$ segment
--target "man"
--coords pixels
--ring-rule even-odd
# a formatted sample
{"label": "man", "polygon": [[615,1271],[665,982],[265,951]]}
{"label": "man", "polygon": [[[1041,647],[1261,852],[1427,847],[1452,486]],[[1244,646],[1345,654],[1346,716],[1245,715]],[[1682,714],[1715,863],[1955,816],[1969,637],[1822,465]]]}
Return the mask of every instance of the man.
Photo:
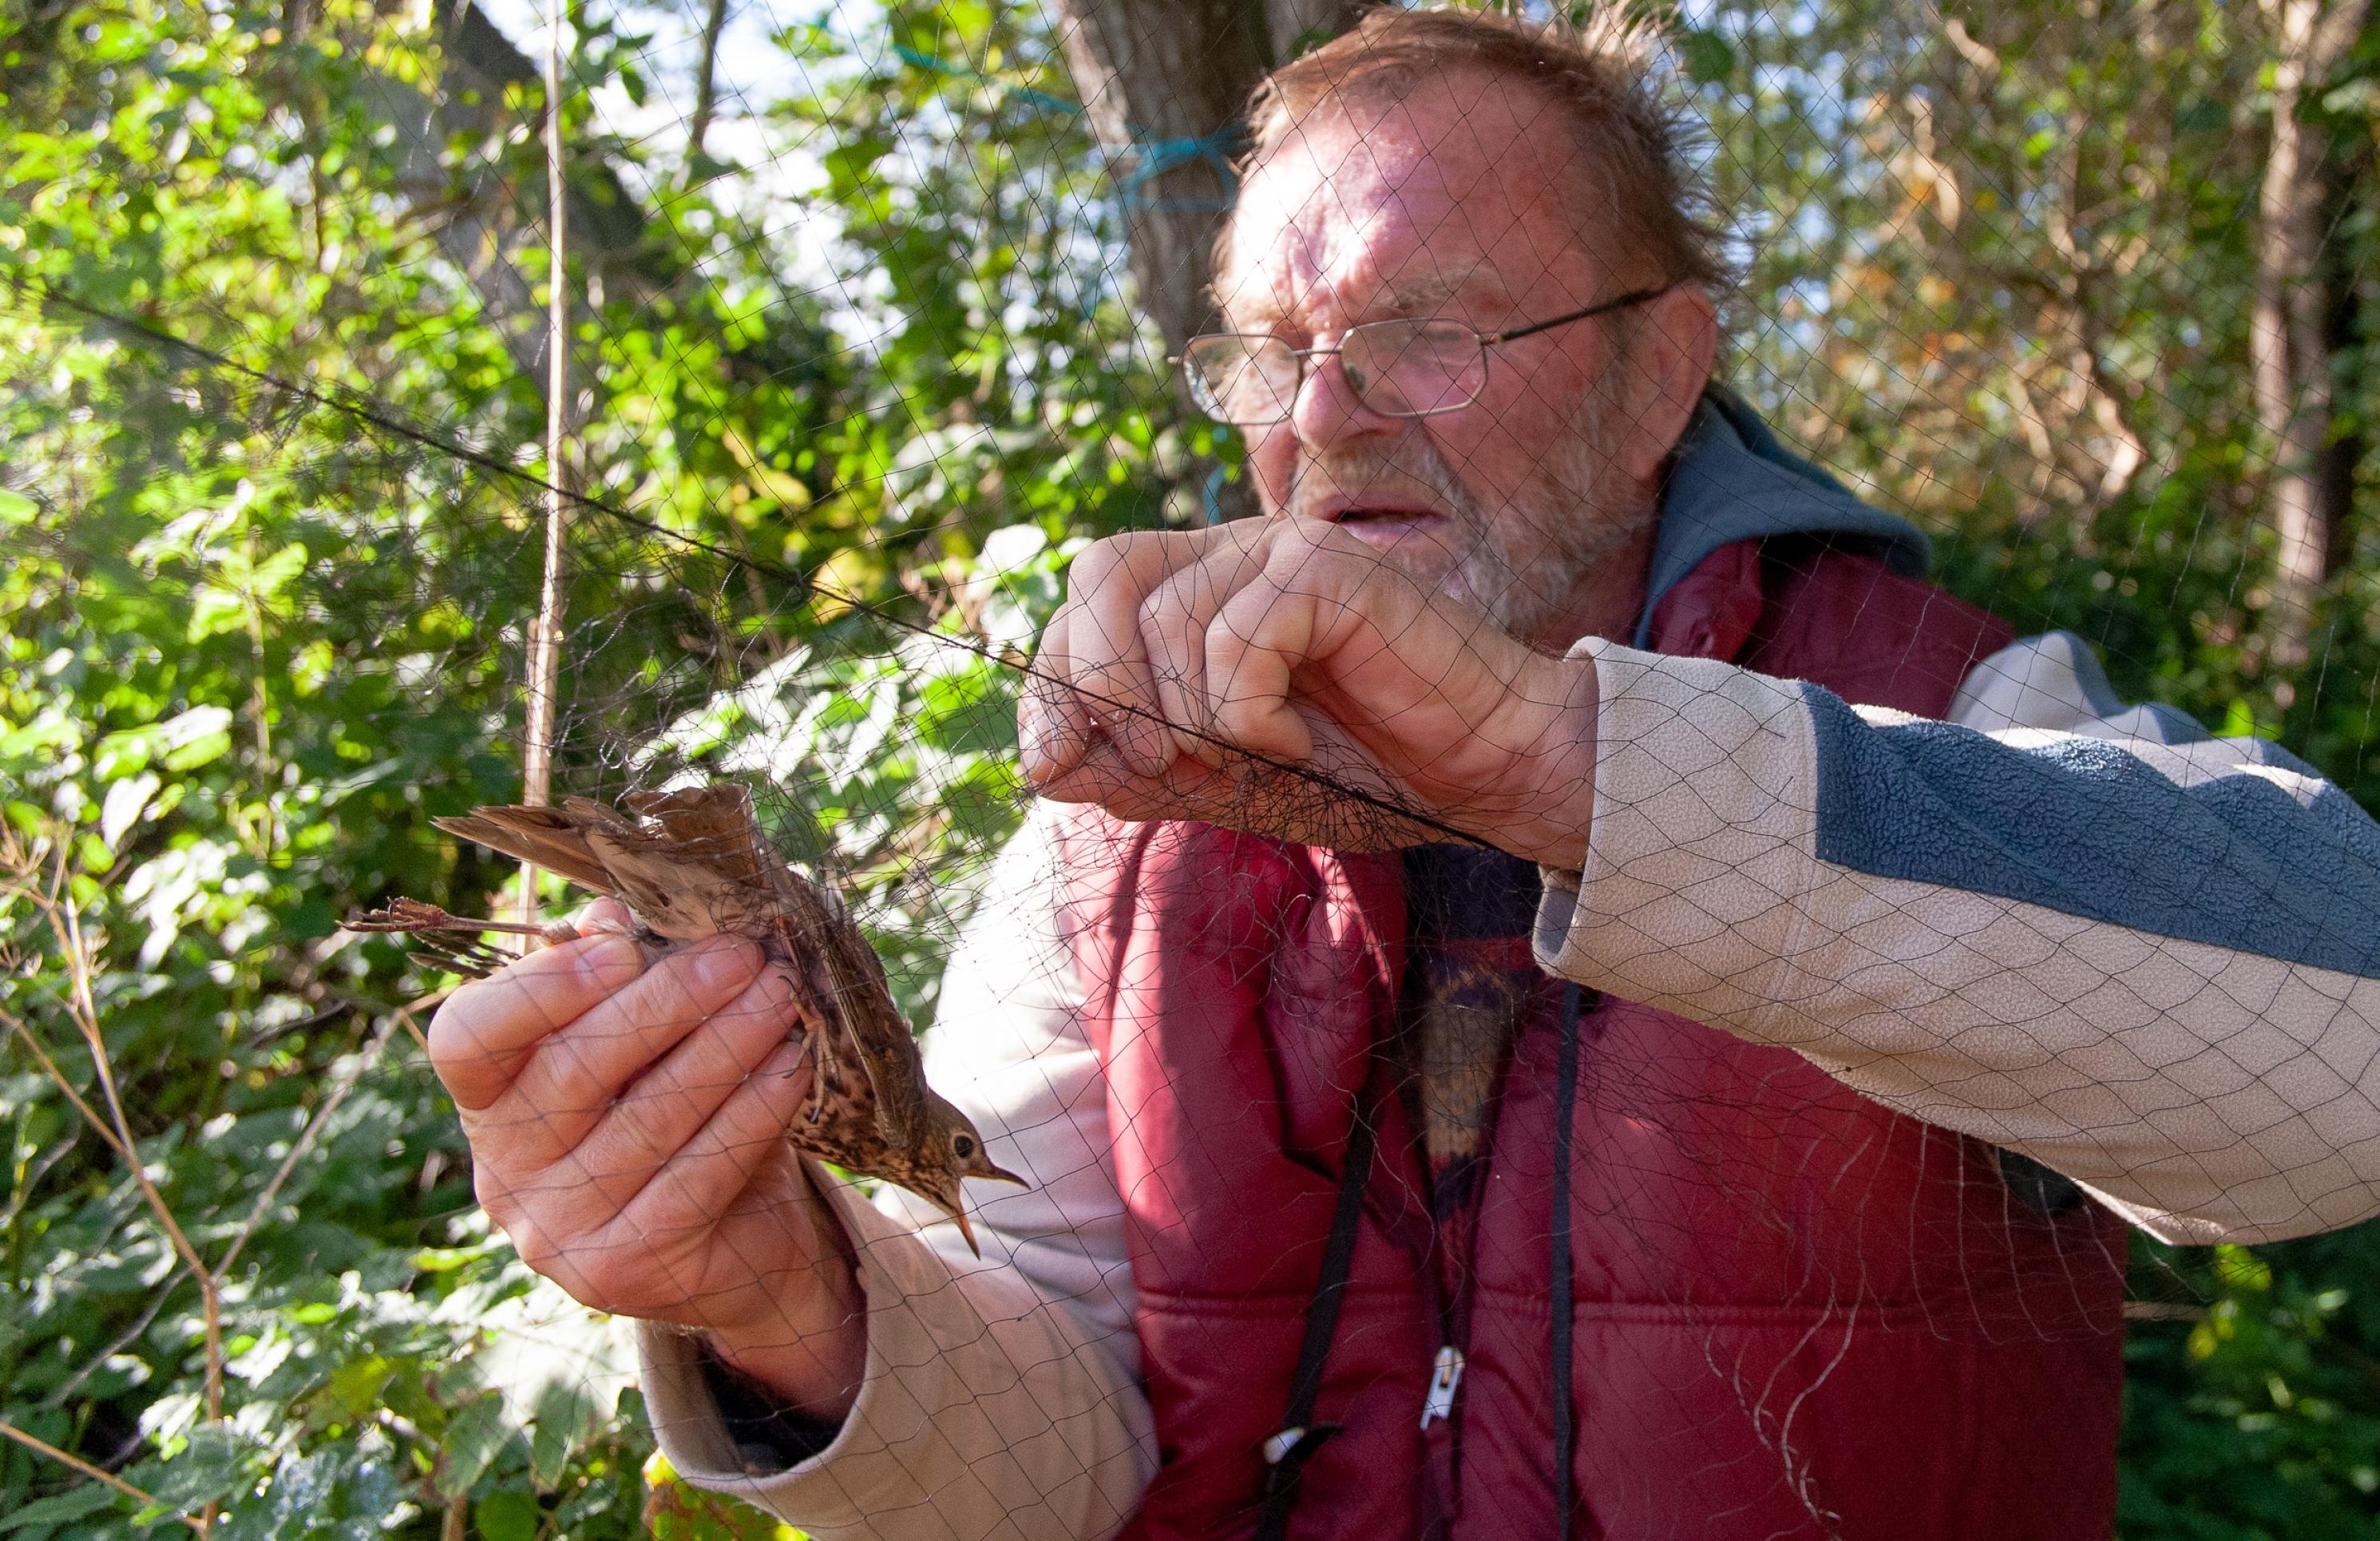
{"label": "man", "polygon": [[2301,765],[2152,709],[2123,710],[2072,637],[2031,640],[1915,580],[1924,541],[1786,452],[1710,377],[1719,265],[1676,139],[1627,45],[1453,13],[1387,13],[1277,74],[1255,105],[1256,146],[1218,268],[1225,331],[1191,348],[1193,391],[1246,432],[1265,520],[1107,542],[1080,558],[1021,720],[1026,768],[1045,794],[951,973],[929,1069],[1031,1190],[979,1194],[982,1261],[895,1193],[880,1211],[793,1161],[777,1136],[807,1090],[781,982],[745,943],[711,942],[640,972],[633,946],[599,938],[540,952],[450,1001],[431,1042],[473,1146],[480,1196],[528,1260],[589,1304],[646,1319],[648,1403],[681,1474],[748,1497],[816,1535],[2091,1536],[2112,1526],[2124,1219],[2176,1241],[2264,1240],[2350,1223],[2380,1211],[2380,831]]}

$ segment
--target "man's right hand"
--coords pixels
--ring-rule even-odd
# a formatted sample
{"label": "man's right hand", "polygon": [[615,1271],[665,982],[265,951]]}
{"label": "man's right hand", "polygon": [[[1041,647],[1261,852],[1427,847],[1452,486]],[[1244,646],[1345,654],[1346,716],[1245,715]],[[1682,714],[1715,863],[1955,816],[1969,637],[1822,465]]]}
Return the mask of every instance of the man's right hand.
{"label": "man's right hand", "polygon": [[841,1418],[849,1409],[865,1365],[864,1307],[843,1235],[783,1135],[810,1089],[785,977],[750,941],[719,936],[684,948],[647,968],[621,906],[605,900],[579,920],[582,939],[540,951],[460,989],[440,1009],[430,1032],[431,1061],[461,1112],[480,1200],[528,1264],[590,1308],[699,1329],[724,1362],[814,1417]]}

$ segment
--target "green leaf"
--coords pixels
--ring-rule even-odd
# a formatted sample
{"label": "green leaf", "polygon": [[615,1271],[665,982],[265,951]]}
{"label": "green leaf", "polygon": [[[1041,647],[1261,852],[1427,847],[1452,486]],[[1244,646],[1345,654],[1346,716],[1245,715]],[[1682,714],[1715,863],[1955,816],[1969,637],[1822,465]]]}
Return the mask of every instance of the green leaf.
{"label": "green leaf", "polygon": [[1680,49],[1688,78],[1698,83],[1708,84],[1725,81],[1733,75],[1736,63],[1735,50],[1727,39],[1715,30],[1696,29],[1686,31],[1680,41]]}
{"label": "green leaf", "polygon": [[0,1517],[0,1534],[37,1525],[55,1524],[80,1519],[118,1504],[118,1494],[95,1481],[55,1496],[31,1502]]}
{"label": "green leaf", "polygon": [[537,1541],[540,1518],[540,1505],[534,1496],[517,1489],[504,1489],[490,1494],[474,1507],[474,1522],[484,1541]]}
{"label": "green leaf", "polygon": [[455,1414],[440,1442],[431,1484],[440,1498],[450,1500],[469,1491],[515,1432],[505,1417],[502,1394],[492,1390],[473,1400]]}
{"label": "green leaf", "polygon": [[183,1450],[172,1459],[146,1462],[136,1469],[145,1480],[136,1482],[154,1497],[163,1511],[194,1513],[209,1503],[223,1503],[254,1487],[263,1453],[251,1442],[224,1424],[201,1425],[192,1430]]}

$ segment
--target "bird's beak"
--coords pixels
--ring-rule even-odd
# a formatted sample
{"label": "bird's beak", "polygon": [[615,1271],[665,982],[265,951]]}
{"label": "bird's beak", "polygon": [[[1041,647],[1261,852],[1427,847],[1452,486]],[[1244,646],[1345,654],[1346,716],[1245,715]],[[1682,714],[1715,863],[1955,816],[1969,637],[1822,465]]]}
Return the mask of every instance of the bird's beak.
{"label": "bird's beak", "polygon": [[970,1221],[962,1204],[952,1210],[953,1217],[972,1254],[978,1258],[981,1257],[980,1247],[973,1234]]}
{"label": "bird's beak", "polygon": [[1003,1169],[993,1167],[987,1172],[967,1174],[989,1180],[1002,1181],[1023,1188],[1030,1185],[1027,1180]]}

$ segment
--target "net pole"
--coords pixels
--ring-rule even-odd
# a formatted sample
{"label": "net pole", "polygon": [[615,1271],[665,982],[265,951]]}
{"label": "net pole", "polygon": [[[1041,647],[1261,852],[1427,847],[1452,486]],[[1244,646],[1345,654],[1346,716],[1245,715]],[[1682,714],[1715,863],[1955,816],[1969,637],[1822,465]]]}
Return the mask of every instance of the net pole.
{"label": "net pole", "polygon": [[[548,0],[549,43],[545,64],[546,111],[543,135],[549,198],[550,248],[547,348],[546,519],[540,604],[529,636],[528,719],[525,743],[523,803],[544,807],[551,799],[552,758],[556,728],[560,639],[565,580],[566,517],[573,484],[567,453],[569,383],[569,300],[566,271],[567,224],[563,100],[563,67],[567,0]],[[522,863],[520,916],[530,924],[538,919],[537,865]]]}

